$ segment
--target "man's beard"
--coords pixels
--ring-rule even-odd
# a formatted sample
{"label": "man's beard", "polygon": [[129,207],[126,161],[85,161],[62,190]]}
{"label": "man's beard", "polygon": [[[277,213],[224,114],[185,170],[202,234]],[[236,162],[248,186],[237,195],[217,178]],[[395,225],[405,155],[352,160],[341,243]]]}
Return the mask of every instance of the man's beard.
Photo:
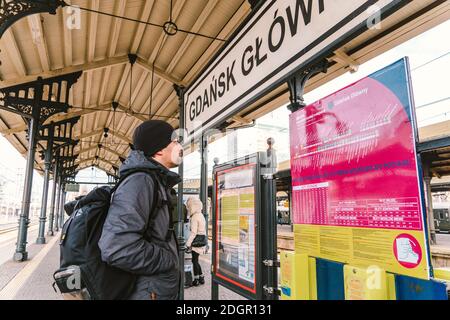
{"label": "man's beard", "polygon": [[183,150],[179,150],[181,151],[177,153],[175,152],[173,152],[171,156],[171,161],[175,167],[180,165],[182,163],[183,159]]}

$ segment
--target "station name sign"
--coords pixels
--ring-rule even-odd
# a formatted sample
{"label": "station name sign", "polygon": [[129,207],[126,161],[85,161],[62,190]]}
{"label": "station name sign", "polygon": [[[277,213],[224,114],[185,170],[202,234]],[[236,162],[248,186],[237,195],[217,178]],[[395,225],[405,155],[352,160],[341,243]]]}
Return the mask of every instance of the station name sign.
{"label": "station name sign", "polygon": [[409,2],[402,0],[336,0],[332,1],[318,0],[272,0],[265,3],[252,15],[199,76],[187,89],[184,96],[185,128],[189,137],[194,137],[224,121],[285,81],[296,72],[318,60],[327,57],[335,50],[368,28],[375,27],[387,16]]}

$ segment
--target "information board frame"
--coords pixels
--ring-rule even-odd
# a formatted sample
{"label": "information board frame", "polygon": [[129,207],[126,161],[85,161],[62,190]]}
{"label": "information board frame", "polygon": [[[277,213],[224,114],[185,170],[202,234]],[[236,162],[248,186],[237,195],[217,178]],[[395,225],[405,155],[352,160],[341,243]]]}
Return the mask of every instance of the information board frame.
{"label": "information board frame", "polygon": [[[213,201],[212,205],[213,209],[212,220],[213,232],[212,243],[212,267],[211,272],[213,285],[220,285],[233,291],[251,300],[259,300],[264,298],[264,294],[263,290],[264,280],[262,259],[263,255],[261,243],[262,237],[261,233],[262,219],[261,215],[263,206],[261,196],[263,179],[260,161],[261,157],[260,153],[256,153],[213,167]],[[218,176],[234,170],[244,169],[242,168],[252,168],[253,172],[254,202],[254,236],[255,242],[254,246],[255,252],[255,258],[254,287],[250,288],[244,284],[238,282],[234,279],[229,278],[218,270],[219,257],[217,253],[219,249],[219,220],[218,182],[219,182]]]}

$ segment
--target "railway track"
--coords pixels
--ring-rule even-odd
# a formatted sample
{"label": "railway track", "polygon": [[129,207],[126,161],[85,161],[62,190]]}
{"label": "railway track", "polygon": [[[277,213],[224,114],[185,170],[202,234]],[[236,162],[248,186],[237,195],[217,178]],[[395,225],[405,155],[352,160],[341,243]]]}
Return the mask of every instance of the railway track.
{"label": "railway track", "polygon": [[[18,230],[18,223],[9,223],[7,224],[0,224],[0,235],[3,234],[4,234]],[[33,222],[29,224],[29,228],[33,226],[38,225],[38,222]]]}

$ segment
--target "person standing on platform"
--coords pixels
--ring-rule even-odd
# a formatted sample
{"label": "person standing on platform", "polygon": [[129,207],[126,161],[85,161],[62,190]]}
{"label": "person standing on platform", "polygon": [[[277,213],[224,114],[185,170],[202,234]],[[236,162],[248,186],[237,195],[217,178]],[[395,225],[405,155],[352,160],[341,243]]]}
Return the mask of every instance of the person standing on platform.
{"label": "person standing on platform", "polygon": [[[111,266],[121,269],[137,276],[133,293],[127,298],[131,300],[174,300],[178,298],[180,276],[177,240],[173,228],[174,223],[172,213],[173,209],[172,188],[181,181],[180,176],[168,169],[177,167],[182,162],[183,150],[173,129],[167,122],[156,120],[149,120],[144,122],[136,128],[133,137],[133,144],[134,148],[120,168],[120,176],[129,174],[113,194],[107,217],[104,224],[99,244],[102,260]],[[148,172],[135,172],[143,169]]]}
{"label": "person standing on platform", "polygon": [[190,219],[190,235],[188,239],[186,244],[187,248],[187,252],[192,252],[192,261],[194,272],[194,281],[192,282],[192,286],[197,286],[205,284],[204,277],[199,261],[199,257],[201,254],[205,254],[207,241],[206,236],[206,223],[205,218],[202,212],[203,205],[199,198],[195,196],[192,196],[187,199],[186,205]]}

